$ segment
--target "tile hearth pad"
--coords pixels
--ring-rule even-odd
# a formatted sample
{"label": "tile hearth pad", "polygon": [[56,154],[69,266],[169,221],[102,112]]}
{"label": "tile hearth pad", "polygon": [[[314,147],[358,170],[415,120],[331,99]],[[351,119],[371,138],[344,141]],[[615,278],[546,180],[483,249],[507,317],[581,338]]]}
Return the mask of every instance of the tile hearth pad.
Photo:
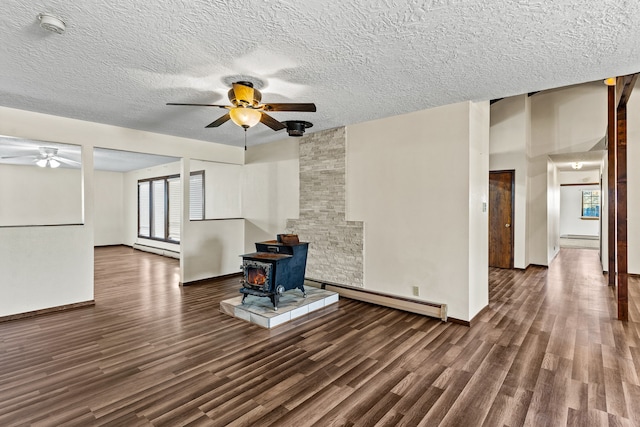
{"label": "tile hearth pad", "polygon": [[299,290],[291,290],[284,293],[279,300],[278,310],[274,311],[270,298],[258,297],[250,295],[245,299],[245,304],[241,303],[242,295],[222,301],[220,305],[220,311],[231,316],[250,322],[265,328],[272,328],[289,321],[337,302],[339,298],[338,293],[324,290],[309,286],[305,286],[308,298],[303,298]]}

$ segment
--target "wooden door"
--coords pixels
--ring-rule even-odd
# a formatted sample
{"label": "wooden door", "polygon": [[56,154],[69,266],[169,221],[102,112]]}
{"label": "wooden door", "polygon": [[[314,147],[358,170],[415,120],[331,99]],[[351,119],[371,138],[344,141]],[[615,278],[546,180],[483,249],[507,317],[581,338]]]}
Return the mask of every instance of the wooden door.
{"label": "wooden door", "polygon": [[489,267],[513,268],[513,214],[514,192],[514,179],[515,171],[511,170],[490,172],[489,183]]}

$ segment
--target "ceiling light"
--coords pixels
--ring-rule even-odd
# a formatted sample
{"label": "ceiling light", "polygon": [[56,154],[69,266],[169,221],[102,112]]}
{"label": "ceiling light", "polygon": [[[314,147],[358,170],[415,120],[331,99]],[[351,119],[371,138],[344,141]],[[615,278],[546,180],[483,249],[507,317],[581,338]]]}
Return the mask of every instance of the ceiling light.
{"label": "ceiling light", "polygon": [[231,108],[229,113],[231,118],[234,123],[246,129],[255,126],[258,122],[259,124],[262,114],[260,111],[252,108],[239,107]]}
{"label": "ceiling light", "polygon": [[571,165],[574,170],[578,170],[582,168],[583,164],[582,162],[573,162]]}
{"label": "ceiling light", "polygon": [[314,125],[312,123],[300,120],[291,120],[289,121],[285,121],[282,123],[286,126],[288,135],[294,137],[301,137],[304,133],[306,128],[310,128]]}
{"label": "ceiling light", "polygon": [[52,168],[58,168],[61,164],[60,162],[54,159],[50,158],[43,158],[36,161],[36,165],[43,168],[47,167]]}
{"label": "ceiling light", "polygon": [[65,30],[66,26],[64,22],[61,18],[55,16],[47,13],[42,13],[37,16],[40,21],[40,26],[44,29],[58,34],[62,34]]}
{"label": "ceiling light", "polygon": [[615,86],[616,84],[616,80],[618,80],[614,77],[611,77],[604,80],[604,84],[608,86]]}

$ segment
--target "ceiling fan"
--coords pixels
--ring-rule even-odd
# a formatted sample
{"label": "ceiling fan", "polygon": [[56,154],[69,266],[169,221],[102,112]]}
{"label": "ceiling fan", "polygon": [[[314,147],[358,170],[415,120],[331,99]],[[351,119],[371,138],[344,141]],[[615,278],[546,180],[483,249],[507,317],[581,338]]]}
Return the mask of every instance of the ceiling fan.
{"label": "ceiling fan", "polygon": [[216,107],[228,109],[230,111],[205,127],[209,128],[220,126],[230,119],[239,126],[243,127],[245,130],[256,125],[258,123],[262,123],[276,131],[286,128],[286,124],[280,122],[266,112],[278,112],[282,111],[299,112],[316,112],[316,107],[314,103],[260,103],[262,96],[259,90],[255,89],[252,83],[247,81],[239,81],[233,83],[231,88],[228,92],[228,97],[231,105],[204,104],[182,103],[167,103],[167,105]]}
{"label": "ceiling fan", "polygon": [[52,147],[38,147],[39,154],[37,155],[6,156],[0,157],[0,159],[32,158],[32,160],[37,166],[42,167],[57,168],[63,163],[72,166],[81,166],[80,162],[66,158],[57,155],[58,151],[58,148]]}

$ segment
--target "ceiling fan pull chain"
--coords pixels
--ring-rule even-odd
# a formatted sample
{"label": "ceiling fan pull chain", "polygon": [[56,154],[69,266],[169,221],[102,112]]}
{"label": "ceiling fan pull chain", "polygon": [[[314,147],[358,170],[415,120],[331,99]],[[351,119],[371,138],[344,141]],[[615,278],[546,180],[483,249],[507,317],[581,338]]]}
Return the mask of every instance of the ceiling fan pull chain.
{"label": "ceiling fan pull chain", "polygon": [[244,131],[244,149],[246,152],[247,148],[247,129],[245,126]]}

